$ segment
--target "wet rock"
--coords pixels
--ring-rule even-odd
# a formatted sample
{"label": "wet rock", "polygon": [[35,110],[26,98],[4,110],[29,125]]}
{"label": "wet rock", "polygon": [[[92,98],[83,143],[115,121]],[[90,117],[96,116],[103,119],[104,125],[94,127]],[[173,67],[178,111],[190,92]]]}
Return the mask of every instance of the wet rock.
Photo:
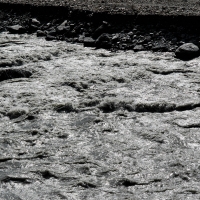
{"label": "wet rock", "polygon": [[120,40],[119,34],[115,34],[112,38],[112,42],[115,43],[119,41],[119,38]]}
{"label": "wet rock", "polygon": [[52,36],[56,36],[57,34],[56,30],[54,29],[53,29],[49,31],[48,30],[47,35]]}
{"label": "wet rock", "polygon": [[63,23],[56,27],[56,31],[59,33],[62,33],[66,31],[67,30],[66,26],[68,22],[66,19]]}
{"label": "wet rock", "polygon": [[41,37],[46,36],[46,33],[44,31],[40,30],[38,30],[37,33],[37,37]]}
{"label": "wet rock", "polygon": [[85,37],[83,43],[84,43],[84,47],[95,47],[95,40],[93,38],[89,37]]}
{"label": "wet rock", "polygon": [[0,28],[0,33],[4,31],[4,29],[1,25]]}
{"label": "wet rock", "polygon": [[68,102],[70,103],[60,104],[53,105],[55,111],[60,112],[70,113],[71,112],[75,112],[76,110],[72,104],[73,103]]}
{"label": "wet rock", "polygon": [[33,32],[38,30],[38,26],[31,24],[29,27],[29,31],[32,32]]}
{"label": "wet rock", "polygon": [[47,35],[45,39],[48,41],[55,40],[56,38],[56,37],[49,35]]}
{"label": "wet rock", "polygon": [[186,43],[184,44],[179,47],[178,48],[175,52],[176,57],[184,60],[191,59],[196,57],[199,56],[199,50],[198,46],[194,45],[196,44],[190,43]]}
{"label": "wet rock", "polygon": [[102,34],[104,33],[108,33],[109,32],[109,28],[110,26],[108,22],[104,21],[103,21],[102,25],[97,28],[94,32],[93,34],[93,38],[96,39]]}
{"label": "wet rock", "polygon": [[19,69],[1,69],[0,72],[0,81],[9,80],[7,79],[22,78],[27,78],[31,76],[32,74],[31,72]]}
{"label": "wet rock", "polygon": [[18,33],[19,34],[25,33],[26,29],[25,31],[25,28],[20,25],[15,25],[11,26],[8,26],[7,29],[10,33],[14,34]]}
{"label": "wet rock", "polygon": [[18,107],[11,109],[7,114],[7,115],[10,119],[14,119],[19,117],[28,113],[28,109],[27,108],[23,108]]}
{"label": "wet rock", "polygon": [[78,42],[83,43],[84,41],[85,36],[84,35],[80,35],[78,39]]}
{"label": "wet rock", "polygon": [[109,35],[105,33],[104,33],[96,40],[95,45],[97,48],[103,48],[107,49],[111,48],[112,42],[111,44],[111,39]]}
{"label": "wet rock", "polygon": [[133,49],[135,52],[142,51],[146,50],[145,49],[143,45],[136,45]]}
{"label": "wet rock", "polygon": [[29,23],[30,21],[30,24],[32,24],[38,27],[38,25],[39,27],[41,23],[35,18],[31,18],[33,19],[30,19]]}
{"label": "wet rock", "polygon": [[168,51],[168,47],[164,44],[157,44],[153,46],[152,49],[153,51],[157,52],[157,51],[161,52],[165,52]]}

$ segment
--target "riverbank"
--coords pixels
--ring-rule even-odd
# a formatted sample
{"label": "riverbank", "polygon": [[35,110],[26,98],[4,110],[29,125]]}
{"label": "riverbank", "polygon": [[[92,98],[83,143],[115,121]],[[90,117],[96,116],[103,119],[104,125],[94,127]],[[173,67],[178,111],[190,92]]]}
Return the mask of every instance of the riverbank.
{"label": "riverbank", "polygon": [[[38,37],[42,36],[49,40],[60,40],[75,43],[82,43],[86,46],[109,49],[114,51],[119,50],[128,50],[141,51],[146,50],[162,52],[174,52],[181,45],[185,43],[192,43],[199,46],[199,35],[200,29],[197,24],[199,20],[199,16],[169,16],[151,15],[147,16],[137,15],[110,14],[106,12],[102,13],[95,13],[91,11],[81,10],[75,10],[68,7],[62,7],[22,5],[13,5],[1,3],[0,14],[0,31],[9,31],[12,33],[37,33]],[[15,27],[9,29],[9,27],[14,25]]]}

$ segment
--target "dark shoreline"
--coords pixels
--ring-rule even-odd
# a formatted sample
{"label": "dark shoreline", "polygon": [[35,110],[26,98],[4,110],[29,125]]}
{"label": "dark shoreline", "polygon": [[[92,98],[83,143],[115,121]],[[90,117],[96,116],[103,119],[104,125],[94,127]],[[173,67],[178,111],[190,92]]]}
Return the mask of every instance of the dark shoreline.
{"label": "dark shoreline", "polygon": [[[174,52],[177,48],[179,46],[185,43],[191,42],[198,46],[199,46],[199,39],[200,27],[198,24],[200,16],[172,16],[150,15],[136,15],[113,14],[106,12],[95,12],[84,10],[74,9],[70,7],[52,6],[37,6],[26,4],[18,4],[0,3],[0,11],[1,15],[0,20],[0,30],[3,31],[8,30],[7,26],[17,25],[21,25],[25,28],[24,32],[28,33],[32,33],[43,30],[44,34],[37,34],[40,36],[46,36],[46,40],[64,40],[75,43],[79,42],[84,44],[86,46],[116,50],[135,50],[133,51],[148,50],[161,52],[165,51]],[[71,29],[66,34],[65,30],[58,33],[57,28],[64,20],[68,20],[68,24],[65,25]],[[37,18],[41,23],[41,25],[37,27],[33,26],[29,23],[31,18]],[[101,28],[103,20],[110,26],[104,28],[97,34],[99,26]],[[96,45],[96,39],[103,34],[105,35],[100,39],[104,44]],[[89,38],[89,42],[84,42],[84,37]],[[50,27],[45,25],[50,23]],[[95,33],[97,36],[94,37]]]}

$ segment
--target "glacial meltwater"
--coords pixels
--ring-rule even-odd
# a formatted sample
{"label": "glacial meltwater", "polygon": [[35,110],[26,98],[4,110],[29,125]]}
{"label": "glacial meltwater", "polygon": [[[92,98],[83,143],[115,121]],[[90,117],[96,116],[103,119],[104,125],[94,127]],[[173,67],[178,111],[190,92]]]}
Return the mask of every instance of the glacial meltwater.
{"label": "glacial meltwater", "polygon": [[0,33],[0,193],[0,200],[59,200],[63,199],[72,200],[119,200],[130,199],[134,200],[155,199],[200,199],[200,58],[196,58],[190,61],[181,61],[175,58],[173,53],[161,53],[124,51],[112,52],[102,49],[84,48],[82,44],[72,44],[61,41],[47,41],[43,38],[38,38],[34,35],[14,35],[6,33]]}

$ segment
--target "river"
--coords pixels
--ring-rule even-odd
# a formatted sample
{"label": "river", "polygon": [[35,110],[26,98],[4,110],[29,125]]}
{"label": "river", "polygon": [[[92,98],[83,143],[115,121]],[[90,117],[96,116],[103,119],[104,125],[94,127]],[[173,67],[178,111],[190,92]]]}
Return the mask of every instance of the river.
{"label": "river", "polygon": [[55,200],[66,199],[70,200],[93,199],[119,200],[130,199],[200,199],[199,169],[200,139],[199,135],[200,121],[199,117],[200,107],[200,63],[198,58],[185,62],[174,58],[174,53],[161,53],[124,51],[112,52],[101,49],[85,48],[80,44],[72,44],[61,41],[46,41],[33,35],[14,35],[1,32],[0,37],[0,177],[0,199],[5,200]]}

